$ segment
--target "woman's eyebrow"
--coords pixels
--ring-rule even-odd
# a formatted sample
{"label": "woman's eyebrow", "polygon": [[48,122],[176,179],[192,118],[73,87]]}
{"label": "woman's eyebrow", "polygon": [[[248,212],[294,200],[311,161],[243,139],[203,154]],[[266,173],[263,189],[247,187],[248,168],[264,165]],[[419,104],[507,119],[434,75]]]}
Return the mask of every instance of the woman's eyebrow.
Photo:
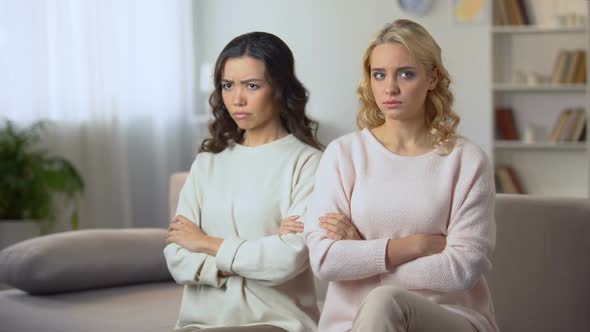
{"label": "woman's eyebrow", "polygon": [[[395,69],[397,70],[395,71],[411,69],[415,69],[415,67],[411,66],[403,66]],[[383,68],[372,68],[371,71],[385,71],[385,69]]]}

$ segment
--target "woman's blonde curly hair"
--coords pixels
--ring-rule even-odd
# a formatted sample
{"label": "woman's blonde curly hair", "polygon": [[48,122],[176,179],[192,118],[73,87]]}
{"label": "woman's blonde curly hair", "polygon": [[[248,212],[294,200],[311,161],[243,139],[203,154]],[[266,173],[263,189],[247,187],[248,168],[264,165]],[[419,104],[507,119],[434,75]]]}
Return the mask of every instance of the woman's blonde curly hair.
{"label": "woman's blonde curly hair", "polygon": [[433,90],[428,91],[425,102],[425,117],[426,125],[434,139],[433,147],[444,147],[447,153],[452,150],[450,142],[456,135],[456,129],[461,119],[452,109],[454,98],[449,88],[451,82],[449,73],[442,63],[440,47],[426,29],[416,22],[404,19],[399,19],[384,26],[370,43],[363,56],[363,75],[356,90],[360,101],[360,108],[357,114],[357,125],[359,129],[367,128],[371,129],[381,125],[386,121],[376,103],[370,86],[371,74],[370,60],[373,49],[379,45],[387,43],[397,43],[405,46],[414,60],[425,67],[427,72],[437,71],[439,81]]}

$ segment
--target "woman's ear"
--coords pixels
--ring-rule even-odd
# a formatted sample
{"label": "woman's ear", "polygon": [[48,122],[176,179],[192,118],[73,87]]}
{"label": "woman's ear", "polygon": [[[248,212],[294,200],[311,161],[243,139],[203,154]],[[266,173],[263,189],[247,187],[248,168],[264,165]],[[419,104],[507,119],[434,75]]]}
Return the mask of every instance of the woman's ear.
{"label": "woman's ear", "polygon": [[430,82],[428,90],[430,91],[434,90],[438,83],[439,79],[439,70],[435,67],[431,72],[430,78]]}

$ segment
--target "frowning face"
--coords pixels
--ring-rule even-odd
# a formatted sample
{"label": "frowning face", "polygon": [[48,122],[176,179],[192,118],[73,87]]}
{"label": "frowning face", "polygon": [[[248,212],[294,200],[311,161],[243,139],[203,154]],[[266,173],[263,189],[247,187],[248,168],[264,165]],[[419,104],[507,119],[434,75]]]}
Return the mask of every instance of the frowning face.
{"label": "frowning face", "polygon": [[279,109],[273,97],[273,91],[272,87],[266,78],[265,72],[266,68],[263,62],[248,56],[244,56],[236,58],[231,58],[227,60],[222,71],[221,84],[222,99],[232,118],[241,129],[248,131],[257,131],[280,126]]}
{"label": "frowning face", "polygon": [[434,89],[437,82],[436,78],[421,65],[413,60],[407,48],[403,45],[396,43],[386,43],[377,46],[373,49],[370,59],[370,83],[372,92],[377,105],[387,121],[423,121],[425,116],[425,102],[428,91]]}

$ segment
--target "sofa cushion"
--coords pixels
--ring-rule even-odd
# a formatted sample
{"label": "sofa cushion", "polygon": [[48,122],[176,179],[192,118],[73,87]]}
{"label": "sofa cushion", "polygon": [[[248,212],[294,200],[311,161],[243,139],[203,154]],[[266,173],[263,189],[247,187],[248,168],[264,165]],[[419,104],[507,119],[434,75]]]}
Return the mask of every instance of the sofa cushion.
{"label": "sofa cushion", "polygon": [[33,294],[46,294],[150,282],[172,280],[166,265],[163,250],[165,245],[166,229],[102,229],[71,231],[34,238],[15,244],[0,251],[0,282]]}

